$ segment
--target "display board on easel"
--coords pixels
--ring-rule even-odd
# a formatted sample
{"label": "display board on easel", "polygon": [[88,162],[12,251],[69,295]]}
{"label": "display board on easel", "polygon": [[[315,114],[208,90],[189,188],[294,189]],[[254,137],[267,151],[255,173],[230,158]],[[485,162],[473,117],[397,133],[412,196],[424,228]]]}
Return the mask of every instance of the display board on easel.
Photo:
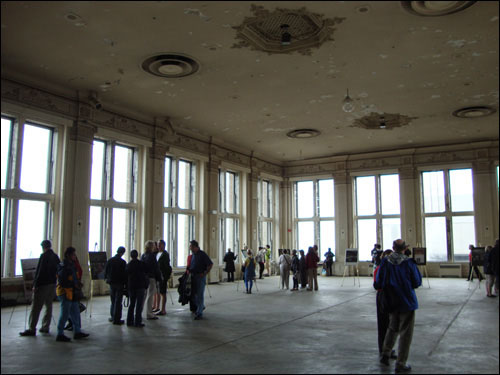
{"label": "display board on easel", "polygon": [[27,259],[21,259],[21,266],[23,279],[25,299],[29,302],[31,302],[32,296],[32,291],[34,280],[35,275],[39,259],[40,258],[29,258]]}
{"label": "display board on easel", "polygon": [[422,247],[414,247],[412,251],[412,255],[413,259],[417,265],[418,266],[422,266],[424,271],[424,274],[427,279],[429,288],[430,288],[430,284],[426,266],[426,248]]}
{"label": "display board on easel", "polygon": [[485,252],[485,247],[475,247],[475,248],[471,250],[471,262],[473,267],[476,266],[483,266],[484,262]]}
{"label": "display board on easel", "polygon": [[[26,328],[27,315],[28,305],[32,303],[33,294],[33,290],[32,292],[34,281],[35,276],[39,258],[28,258],[26,259],[21,259],[21,265],[23,280],[23,288],[25,299],[27,302],[25,314],[25,330]],[[9,325],[14,311],[15,306],[14,304],[9,321]]]}
{"label": "display board on easel", "polygon": [[355,284],[355,277],[357,274],[358,280],[358,284],[360,288],[360,284],[359,271],[357,264],[358,264],[358,256],[359,252],[358,249],[352,248],[350,248],[345,250],[345,259],[344,272],[342,281],[341,286],[343,286],[344,279],[348,270],[349,266],[351,266],[355,267],[356,273],[354,277],[354,286]]}
{"label": "display board on easel", "polygon": [[98,252],[89,252],[89,259],[91,278],[90,304],[90,319],[92,315],[93,299],[93,292],[94,280],[104,280],[105,276],[105,268],[107,261],[107,254],[103,250]]}
{"label": "display board on easel", "polygon": [[91,280],[104,280],[105,268],[107,261],[107,254],[103,250],[98,252],[89,252],[89,260],[91,271]]}

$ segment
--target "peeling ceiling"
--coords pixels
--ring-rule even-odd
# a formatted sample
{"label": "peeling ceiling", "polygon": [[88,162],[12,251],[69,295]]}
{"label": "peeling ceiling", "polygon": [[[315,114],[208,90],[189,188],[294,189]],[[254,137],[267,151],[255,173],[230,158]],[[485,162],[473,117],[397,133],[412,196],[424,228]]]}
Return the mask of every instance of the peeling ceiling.
{"label": "peeling ceiling", "polygon": [[[499,2],[476,2],[467,8],[449,15],[425,17],[410,13],[397,1],[359,2],[355,1],[325,2],[273,2],[220,1],[200,2],[169,1],[113,2],[16,1],[1,3],[1,51],[2,76],[70,97],[76,97],[78,92],[96,92],[104,108],[145,120],[169,116],[176,130],[204,139],[211,137],[218,143],[277,162],[391,149],[498,139],[498,88]],[[293,14],[305,12],[329,23],[328,38],[312,48],[279,53],[270,53],[245,46],[239,33],[245,21],[281,10]],[[178,54],[192,57],[200,66],[193,75],[169,78],[147,74],[140,66],[147,58],[159,54]],[[457,118],[451,114],[463,107],[490,106],[497,111],[484,117]],[[360,126],[366,118],[379,118],[384,115],[408,120],[391,127]],[[286,133],[303,128],[317,130],[321,135],[311,138],[289,138]],[[348,89],[354,105],[353,112],[343,112],[342,105]],[[174,65],[158,67],[160,71],[173,74],[177,71]],[[288,29],[294,43],[294,31],[292,23]]]}

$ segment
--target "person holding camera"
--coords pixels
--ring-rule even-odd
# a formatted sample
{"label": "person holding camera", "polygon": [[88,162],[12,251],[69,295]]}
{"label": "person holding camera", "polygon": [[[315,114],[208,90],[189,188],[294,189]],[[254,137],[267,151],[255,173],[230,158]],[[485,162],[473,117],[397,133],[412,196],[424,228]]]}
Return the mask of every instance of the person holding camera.
{"label": "person holding camera", "polygon": [[111,298],[110,316],[109,321],[116,325],[120,325],[124,324],[124,320],[122,320],[122,301],[125,289],[127,284],[126,261],[122,259],[122,257],[126,250],[122,245],[117,250],[116,255],[109,259],[106,264],[105,271],[105,279],[110,287],[110,300]]}
{"label": "person holding camera", "polygon": [[381,245],[377,243],[373,245],[375,246],[374,247],[371,252],[373,268],[374,271],[380,264],[383,251],[381,249]]}

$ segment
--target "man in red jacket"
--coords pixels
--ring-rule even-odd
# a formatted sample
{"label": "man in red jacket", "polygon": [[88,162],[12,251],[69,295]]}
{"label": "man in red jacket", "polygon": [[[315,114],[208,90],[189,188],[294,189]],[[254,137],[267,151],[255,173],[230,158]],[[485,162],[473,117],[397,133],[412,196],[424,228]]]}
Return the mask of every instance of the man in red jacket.
{"label": "man in red jacket", "polygon": [[313,281],[314,283],[314,290],[316,291],[318,290],[317,275],[317,263],[320,260],[317,253],[315,251],[313,247],[309,247],[308,252],[306,256],[306,265],[308,276],[308,286],[307,290],[311,292],[313,285]]}

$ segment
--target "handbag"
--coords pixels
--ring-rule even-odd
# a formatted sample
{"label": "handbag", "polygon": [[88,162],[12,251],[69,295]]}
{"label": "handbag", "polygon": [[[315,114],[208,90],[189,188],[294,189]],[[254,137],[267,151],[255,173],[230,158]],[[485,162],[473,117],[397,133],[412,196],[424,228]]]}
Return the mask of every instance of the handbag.
{"label": "handbag", "polygon": [[80,301],[85,298],[84,297],[83,292],[81,288],[74,288],[73,293],[73,301]]}
{"label": "handbag", "polygon": [[86,309],[86,307],[83,303],[79,302],[79,307],[80,313],[84,312]]}
{"label": "handbag", "polygon": [[386,279],[384,285],[384,287],[379,293],[380,308],[382,313],[387,314],[393,313],[398,308],[399,304],[399,298],[395,291],[393,286],[389,282],[389,272],[386,272]]}

